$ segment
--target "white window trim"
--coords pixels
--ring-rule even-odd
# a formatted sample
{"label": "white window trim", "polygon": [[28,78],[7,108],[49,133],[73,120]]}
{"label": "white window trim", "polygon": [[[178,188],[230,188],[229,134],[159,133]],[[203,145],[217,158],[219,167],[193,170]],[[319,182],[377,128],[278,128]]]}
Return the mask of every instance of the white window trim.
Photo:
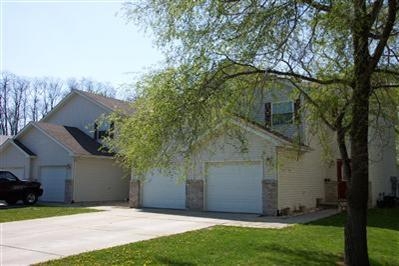
{"label": "white window trim", "polygon": [[289,103],[287,102],[291,103],[292,111],[292,123],[287,124],[285,125],[289,125],[294,124],[295,112],[295,105],[294,101],[289,100],[287,101],[281,101],[275,102],[271,102],[271,126],[274,126],[273,120],[274,110],[274,104],[285,103]]}

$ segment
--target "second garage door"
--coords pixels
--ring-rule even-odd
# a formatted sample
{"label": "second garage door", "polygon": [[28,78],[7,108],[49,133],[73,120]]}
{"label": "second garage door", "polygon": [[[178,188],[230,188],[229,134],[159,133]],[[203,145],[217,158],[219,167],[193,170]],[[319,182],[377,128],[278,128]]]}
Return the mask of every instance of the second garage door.
{"label": "second garage door", "polygon": [[262,180],[263,170],[261,162],[222,162],[220,163],[207,163],[206,194],[206,208],[210,211],[232,212],[255,213],[262,213]]}
{"label": "second garage door", "polygon": [[149,174],[143,184],[142,193],[142,206],[145,207],[161,208],[184,209],[185,207],[185,201],[186,195],[185,186],[185,182],[181,180],[179,181],[177,175],[172,173],[165,174],[159,171],[154,171]]}
{"label": "second garage door", "polygon": [[64,202],[65,198],[65,181],[67,177],[67,167],[40,167],[40,181],[44,190],[43,194],[40,198],[41,201],[54,202]]}

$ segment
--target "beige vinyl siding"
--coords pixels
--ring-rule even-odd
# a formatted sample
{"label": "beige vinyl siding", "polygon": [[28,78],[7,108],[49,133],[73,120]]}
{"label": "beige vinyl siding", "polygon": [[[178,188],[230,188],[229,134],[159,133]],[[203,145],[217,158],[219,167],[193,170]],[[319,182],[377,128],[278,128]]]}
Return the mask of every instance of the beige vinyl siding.
{"label": "beige vinyl siding", "polygon": [[288,207],[292,210],[298,209],[300,205],[306,206],[308,208],[312,208],[316,206],[316,198],[324,198],[324,181],[327,172],[325,163],[321,160],[320,149],[317,149],[299,154],[297,150],[289,150],[281,148],[278,148],[278,208],[280,209]]}
{"label": "beige vinyl siding", "polygon": [[101,115],[109,113],[109,110],[107,110],[79,95],[75,94],[72,98],[63,105],[60,110],[51,114],[47,117],[43,119],[43,122],[66,126],[77,127],[88,135],[93,137],[94,123]]}
{"label": "beige vinyl siding", "polygon": [[120,166],[115,163],[114,159],[108,158],[76,158],[75,163],[74,195],[74,199],[76,202],[89,201],[103,201],[124,200],[128,198],[129,183],[129,179]]}

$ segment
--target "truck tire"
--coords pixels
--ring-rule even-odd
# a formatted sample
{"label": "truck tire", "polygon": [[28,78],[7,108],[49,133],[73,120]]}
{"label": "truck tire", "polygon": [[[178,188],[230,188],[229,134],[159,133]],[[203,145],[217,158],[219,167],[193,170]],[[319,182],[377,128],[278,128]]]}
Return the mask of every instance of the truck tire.
{"label": "truck tire", "polygon": [[38,199],[38,195],[34,192],[32,191],[28,191],[24,196],[23,201],[25,205],[32,205],[36,203]]}

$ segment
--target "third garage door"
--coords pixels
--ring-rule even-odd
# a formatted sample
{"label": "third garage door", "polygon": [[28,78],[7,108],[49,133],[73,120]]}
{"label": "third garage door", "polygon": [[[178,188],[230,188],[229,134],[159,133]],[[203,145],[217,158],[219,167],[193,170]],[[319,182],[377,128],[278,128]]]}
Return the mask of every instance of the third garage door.
{"label": "third garage door", "polygon": [[185,199],[186,195],[185,188],[185,182],[181,180],[178,180],[178,175],[171,173],[163,173],[159,171],[155,170],[150,173],[147,177],[143,185],[142,194],[142,203],[143,207],[164,208],[181,209],[185,209]]}
{"label": "third garage door", "polygon": [[262,164],[259,162],[223,162],[219,163],[207,163],[206,196],[206,206],[208,211],[234,212],[253,213],[262,213],[262,177],[263,173]]}

